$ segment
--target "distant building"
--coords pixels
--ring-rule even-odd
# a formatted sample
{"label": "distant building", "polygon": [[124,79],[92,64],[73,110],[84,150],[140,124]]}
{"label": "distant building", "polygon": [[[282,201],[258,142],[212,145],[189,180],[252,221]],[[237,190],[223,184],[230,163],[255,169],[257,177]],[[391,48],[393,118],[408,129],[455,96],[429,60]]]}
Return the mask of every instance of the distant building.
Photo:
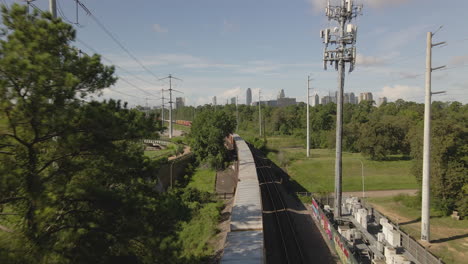
{"label": "distant building", "polygon": [[378,100],[377,106],[379,107],[383,104],[387,103],[387,97],[380,97]]}
{"label": "distant building", "polygon": [[282,90],[280,91],[277,98],[280,99],[285,98],[285,94],[284,89],[280,89]]}
{"label": "distant building", "polygon": [[[283,107],[291,105],[297,105],[296,98],[291,98],[285,97],[285,94],[283,88],[278,95],[278,96],[277,100],[273,100],[261,101],[261,104],[264,105],[275,107]],[[258,100],[257,102],[253,102],[252,105],[257,106],[258,106]]]}
{"label": "distant building", "polygon": [[349,94],[349,103],[353,104],[357,104],[357,98],[356,98],[354,93],[352,92],[350,93]]}
{"label": "distant building", "polygon": [[176,97],[176,109],[179,109],[184,107],[185,105],[185,101],[183,97]]}
{"label": "distant building", "polygon": [[234,104],[235,106],[236,102],[236,97],[232,97],[230,100],[231,104]]}
{"label": "distant building", "polygon": [[323,96],[321,99],[321,104],[324,105],[331,103],[335,100],[335,97],[331,96]]}
{"label": "distant building", "polygon": [[284,107],[290,105],[295,105],[296,103],[296,98],[288,98],[284,97],[282,98],[278,98],[277,102],[277,106],[282,107]]}
{"label": "distant building", "polygon": [[215,95],[212,99],[212,105],[215,106],[217,105],[217,99]]}
{"label": "distant building", "polygon": [[359,103],[365,100],[368,101],[373,101],[373,97],[371,92],[367,92],[365,93],[360,93],[359,99]]}
{"label": "distant building", "polygon": [[318,94],[315,94],[313,97],[312,106],[316,106],[320,104],[320,99]]}
{"label": "distant building", "polygon": [[252,93],[251,88],[248,88],[246,92],[246,105],[251,105],[252,103]]}

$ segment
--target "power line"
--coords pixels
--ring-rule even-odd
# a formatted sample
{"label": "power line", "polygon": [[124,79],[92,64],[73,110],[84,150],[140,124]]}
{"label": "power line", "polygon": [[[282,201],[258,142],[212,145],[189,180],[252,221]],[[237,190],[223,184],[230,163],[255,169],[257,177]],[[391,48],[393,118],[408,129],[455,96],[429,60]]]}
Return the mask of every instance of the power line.
{"label": "power line", "polygon": [[75,39],[84,46],[95,53],[98,54],[105,60],[116,67],[117,68],[125,72],[130,75],[134,78],[151,85],[153,85],[155,84],[142,78],[134,74],[122,67],[118,65],[108,58],[99,53],[98,51],[82,40],[77,37]]}
{"label": "power line", "polygon": [[91,17],[96,23],[113,41],[126,53],[146,71],[150,74],[157,79],[159,79],[159,77],[152,72],[125,47],[117,38],[114,33],[113,33],[95,16],[94,15],[85,5],[78,0],[74,0],[87,12],[87,15]]}

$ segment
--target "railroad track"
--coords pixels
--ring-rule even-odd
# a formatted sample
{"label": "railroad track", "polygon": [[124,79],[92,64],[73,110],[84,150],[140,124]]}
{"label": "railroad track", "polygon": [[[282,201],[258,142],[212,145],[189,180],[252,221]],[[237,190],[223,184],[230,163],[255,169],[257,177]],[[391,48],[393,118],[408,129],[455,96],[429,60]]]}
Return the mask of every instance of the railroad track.
{"label": "railroad track", "polygon": [[[271,247],[282,251],[282,255],[277,252],[273,253],[269,259],[267,255],[267,263],[305,263],[304,258],[291,217],[281,191],[278,186],[281,181],[273,172],[271,166],[271,162],[264,157],[262,153],[255,149],[251,148],[255,161],[257,167],[257,171],[261,188],[264,214],[272,214],[273,219],[269,218],[275,227],[272,230],[274,234],[272,238],[280,241],[271,241],[275,246]],[[269,241],[265,241],[265,243],[270,243]]]}

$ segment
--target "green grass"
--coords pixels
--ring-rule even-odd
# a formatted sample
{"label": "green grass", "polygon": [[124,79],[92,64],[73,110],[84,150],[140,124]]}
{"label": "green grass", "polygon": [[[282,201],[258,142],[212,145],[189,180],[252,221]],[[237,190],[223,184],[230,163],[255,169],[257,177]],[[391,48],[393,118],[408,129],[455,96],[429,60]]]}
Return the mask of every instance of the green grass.
{"label": "green grass", "polygon": [[[406,160],[388,161],[373,161],[365,159],[361,154],[355,153],[343,153],[343,191],[358,191],[362,190],[362,173],[361,162],[363,163],[364,171],[364,183],[366,190],[412,189],[418,187],[415,177],[410,173],[411,161]],[[288,156],[292,157],[291,164],[287,167],[288,171],[294,180],[304,187],[307,191],[314,192],[332,192],[334,188],[334,177],[335,155],[334,150],[320,149],[311,150],[311,158],[305,158],[305,149],[295,149],[293,150],[286,150]]]}
{"label": "green grass", "polygon": [[273,136],[267,138],[267,148],[270,149],[293,148],[305,148],[306,145],[303,139],[290,136]]}
{"label": "green grass", "polygon": [[169,148],[166,149],[150,151],[144,151],[144,155],[149,157],[152,158],[156,158],[164,156],[171,156],[173,154],[174,150],[175,149]]}
{"label": "green grass", "polygon": [[[441,258],[447,264],[463,263],[466,258],[468,247],[467,238],[459,237],[458,239],[456,236],[468,235],[468,219],[457,221],[448,216],[438,211],[432,210],[430,222],[431,226],[431,239],[433,243],[429,249],[432,253]],[[378,206],[380,206],[393,215],[398,215],[400,219],[389,218],[395,222],[400,222],[400,228],[417,240],[420,236],[420,221],[421,213],[419,196],[414,196],[400,195],[395,197],[390,197],[368,198],[367,201]],[[445,239],[448,241],[436,241],[440,239]],[[404,223],[408,221],[411,223]]]}
{"label": "green grass", "polygon": [[182,228],[179,234],[179,240],[183,249],[182,253],[182,257],[186,257],[198,259],[202,264],[202,260],[206,260],[213,256],[214,252],[213,248],[209,244],[210,239],[218,232],[217,226],[220,218],[220,211],[222,207],[222,202],[218,201],[218,202],[207,203],[201,208],[197,215],[188,222],[182,224]]}
{"label": "green grass", "polygon": [[[305,143],[303,139],[290,136],[275,136],[267,138],[268,157],[279,166],[285,168],[294,180],[300,185],[297,191],[322,192],[333,192],[334,188],[335,149],[312,149],[310,158],[306,157]],[[417,189],[419,186],[415,178],[410,171],[412,164],[412,160],[400,160],[394,156],[394,160],[384,161],[374,161],[370,160],[358,153],[351,153],[345,152],[342,154],[343,164],[343,191],[362,191],[361,160],[364,168],[364,180],[365,190]],[[301,185],[304,189],[299,190]]]}
{"label": "green grass", "polygon": [[215,192],[214,191],[214,187],[216,175],[216,171],[212,169],[204,169],[198,168],[193,175],[187,187],[189,187],[197,189],[201,191],[205,191],[211,193]]}

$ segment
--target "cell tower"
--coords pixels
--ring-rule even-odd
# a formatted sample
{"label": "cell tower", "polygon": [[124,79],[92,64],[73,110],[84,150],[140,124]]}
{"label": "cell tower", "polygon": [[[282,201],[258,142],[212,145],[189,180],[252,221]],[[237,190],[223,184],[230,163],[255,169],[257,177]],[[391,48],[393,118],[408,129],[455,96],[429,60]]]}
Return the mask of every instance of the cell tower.
{"label": "cell tower", "polygon": [[[330,5],[330,1],[328,0],[325,12],[329,20],[335,20],[339,25],[333,28],[328,28],[320,31],[320,35],[325,45],[323,58],[324,68],[326,71],[328,63],[337,70],[339,75],[338,82],[337,110],[336,129],[336,151],[335,174],[335,191],[334,214],[335,220],[341,217],[342,189],[342,142],[343,96],[345,73],[345,64],[349,62],[349,72],[353,71],[355,67],[356,55],[356,46],[357,26],[350,24],[352,20],[362,13],[362,5],[355,5],[352,0],[341,0],[341,5],[337,6]],[[329,49],[329,45],[336,45],[336,49]]]}

